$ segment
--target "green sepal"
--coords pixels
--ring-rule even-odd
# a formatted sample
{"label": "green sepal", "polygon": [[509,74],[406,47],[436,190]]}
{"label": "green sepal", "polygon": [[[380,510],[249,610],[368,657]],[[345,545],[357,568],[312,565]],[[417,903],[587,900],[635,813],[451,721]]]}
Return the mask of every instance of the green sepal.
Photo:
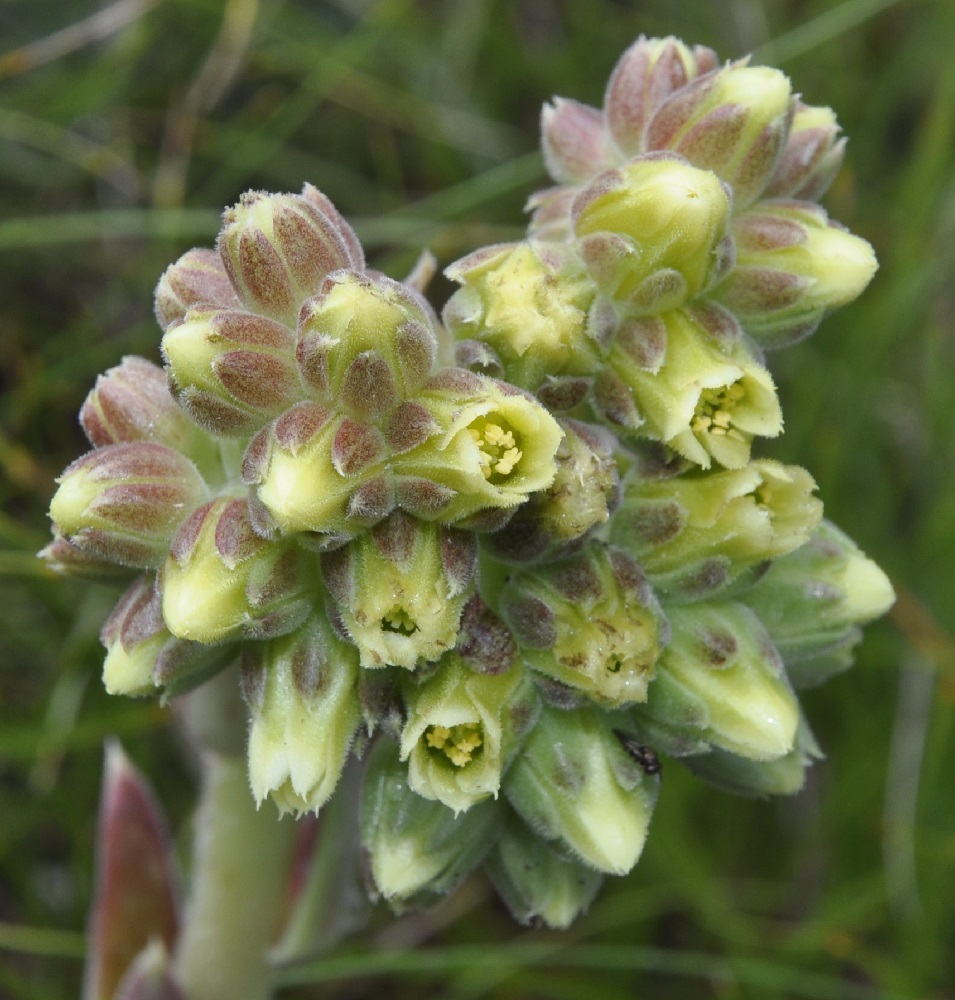
{"label": "green sepal", "polygon": [[669,755],[679,756],[716,747],[759,761],[775,760],[789,753],[795,744],[800,708],[784,671],[781,657],[755,614],[744,605],[727,601],[668,607],[673,638],[659,660],[647,703],[633,707],[632,718],[653,745]]}
{"label": "green sepal", "polygon": [[565,929],[588,908],[603,882],[603,874],[559,851],[536,835],[511,809],[501,807],[505,814],[499,839],[485,861],[485,868],[495,888],[515,920],[524,925]]}
{"label": "green sepal", "polygon": [[400,761],[397,744],[382,737],[376,743],[369,756],[364,782],[360,821],[362,842],[368,857],[368,868],[374,890],[398,912],[408,907],[433,903],[448,894],[480,863],[499,833],[498,808],[494,800],[486,800],[457,813],[440,802],[423,798],[409,787],[406,766]]}
{"label": "green sepal", "polygon": [[814,687],[851,666],[854,646],[862,639],[860,626],[885,613],[893,604],[895,597],[891,583],[885,573],[856,546],[854,542],[831,522],[823,521],[809,542],[795,551],[775,561],[762,579],[746,594],[745,599],[764,624],[782,657],[792,684],[798,689]]}
{"label": "green sepal", "polygon": [[594,869],[610,874],[624,874],[632,869],[641,854],[660,783],[649,776],[627,755],[602,712],[588,708],[564,711],[545,706],[522,750],[505,777],[503,789],[508,802],[537,835],[569,852]]}
{"label": "green sepal", "polygon": [[683,757],[680,762],[696,776],[724,791],[743,796],[763,798],[778,795],[794,795],[804,787],[807,768],[816,760],[821,759],[823,755],[805,719],[801,715],[792,750],[776,760],[758,761],[716,748],[707,753]]}

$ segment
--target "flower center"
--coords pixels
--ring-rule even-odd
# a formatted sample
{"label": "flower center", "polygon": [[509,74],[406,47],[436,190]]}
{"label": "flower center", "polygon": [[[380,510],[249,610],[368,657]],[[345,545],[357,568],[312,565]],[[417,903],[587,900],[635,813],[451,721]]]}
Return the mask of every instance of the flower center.
{"label": "flower center", "polygon": [[482,472],[489,481],[498,482],[510,475],[522,457],[522,452],[519,447],[519,437],[506,421],[499,417],[480,417],[469,426],[469,433],[477,445]]}
{"label": "flower center", "polygon": [[406,636],[410,636],[419,630],[417,625],[405,609],[400,606],[396,606],[382,617],[381,626],[382,631],[395,633]]}
{"label": "flower center", "polygon": [[480,727],[478,723],[464,723],[451,727],[435,725],[429,727],[425,734],[426,741],[430,747],[442,753],[457,767],[462,767],[471,761],[474,754],[483,743]]}
{"label": "flower center", "polygon": [[740,440],[745,440],[744,435],[732,425],[732,411],[746,395],[742,383],[738,381],[731,385],[715,388],[704,389],[701,393],[691,423],[691,428],[695,434],[710,434],[718,436],[726,436]]}

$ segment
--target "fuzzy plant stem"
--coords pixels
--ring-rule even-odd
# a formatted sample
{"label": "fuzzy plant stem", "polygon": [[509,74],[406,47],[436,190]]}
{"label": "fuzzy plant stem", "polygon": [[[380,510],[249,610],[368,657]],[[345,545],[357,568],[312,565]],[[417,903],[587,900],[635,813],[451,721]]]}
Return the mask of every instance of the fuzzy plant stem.
{"label": "fuzzy plant stem", "polygon": [[239,691],[237,668],[227,669],[176,702],[183,731],[198,757],[202,774],[195,822],[190,889],[174,961],[176,978],[187,1000],[268,1000],[272,995],[267,957],[287,914],[289,878],[296,826],[290,817],[280,821],[271,802],[257,808],[250,790],[245,755],[246,715]]}
{"label": "fuzzy plant stem", "polygon": [[267,1000],[272,994],[267,956],[270,945],[275,941],[287,908],[288,878],[295,828],[291,819],[279,821],[271,804],[258,810],[249,791],[245,760],[206,749],[202,754],[203,782],[196,822],[191,893],[175,960],[175,974],[188,1000]]}

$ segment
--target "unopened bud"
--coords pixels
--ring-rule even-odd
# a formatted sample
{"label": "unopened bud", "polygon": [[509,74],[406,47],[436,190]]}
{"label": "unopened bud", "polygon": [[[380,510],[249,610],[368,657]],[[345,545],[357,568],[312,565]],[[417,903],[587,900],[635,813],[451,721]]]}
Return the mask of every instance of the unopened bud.
{"label": "unopened bud", "polygon": [[499,674],[474,673],[454,652],[446,655],[433,675],[418,684],[413,678],[406,681],[405,700],[408,716],[401,738],[401,759],[408,761],[408,786],[420,796],[439,801],[457,813],[468,809],[485,798],[497,795],[504,765],[516,751],[533,720],[537,702],[532,683],[519,667]]}
{"label": "unopened bud", "polygon": [[871,245],[832,222],[820,207],[808,202],[764,202],[735,221],[734,231],[738,252],[736,268],[713,296],[736,315],[745,330],[766,347],[786,346],[812,333],[826,313],[855,299],[867,286],[878,266]]}
{"label": "unopened bud", "polygon": [[302,302],[317,292],[324,276],[342,268],[363,269],[364,261],[359,242],[353,231],[324,196],[308,185],[302,195],[247,192],[236,206],[223,214],[224,226],[219,236],[218,247],[223,263],[232,283],[246,307],[271,317],[294,328]]}
{"label": "unopened bud", "polygon": [[840,129],[834,113],[830,108],[809,106],[797,100],[795,112],[787,140],[764,193],[764,198],[789,198],[816,201],[824,194],[840,168],[844,154],[846,140],[839,136]]}
{"label": "unopened bud", "polygon": [[184,320],[168,331],[162,341],[162,348],[172,385],[179,403],[197,423],[218,435],[248,435],[303,398],[295,358],[295,337],[289,329],[274,320],[248,312],[220,310],[211,312],[191,311]]}
{"label": "unopened bud", "polygon": [[336,601],[342,622],[360,651],[362,667],[373,668],[390,665],[413,669],[419,661],[433,661],[454,646],[462,610],[470,592],[477,556],[476,539],[467,533],[420,521],[399,510],[343,548],[324,554],[323,569],[326,584]]}
{"label": "unopened bud", "polygon": [[530,828],[546,840],[555,841],[593,869],[611,874],[626,874],[636,864],[643,847],[659,786],[626,753],[603,718],[603,713],[587,708],[565,711],[545,707],[505,780],[504,791],[509,802]]}
{"label": "unopened bud", "polygon": [[672,95],[658,110],[647,127],[646,143],[649,150],[673,150],[699,168],[712,171],[732,186],[735,211],[739,211],[757,199],[766,186],[788,132],[793,102],[789,81],[781,71],[767,67],[750,67],[744,61],[730,64],[718,71],[700,77]]}
{"label": "unopened bud", "polygon": [[359,670],[354,649],[336,638],[324,618],[313,617],[289,635],[260,644],[246,644],[242,670],[242,689],[251,717],[248,748],[249,774],[253,794],[259,804],[271,795],[282,813],[317,812],[332,794],[342,772],[361,714],[357,688]]}
{"label": "unopened bud", "polygon": [[507,820],[493,849],[484,864],[497,892],[501,896],[515,920],[524,925],[542,925],[556,929],[565,929],[588,908],[604,880],[600,873],[557,852],[508,810]]}
{"label": "unopened bud", "polygon": [[162,614],[162,600],[153,575],[138,577],[126,591],[103,626],[100,637],[107,651],[103,669],[103,682],[108,693],[137,696],[155,693],[157,688],[162,688],[166,698],[182,693],[201,681],[206,680],[225,665],[229,650],[177,638],[167,629]]}
{"label": "unopened bud", "polygon": [[512,575],[500,598],[501,613],[514,633],[527,663],[547,676],[588,694],[592,699],[611,706],[645,701],[655,665],[668,634],[659,606],[637,563],[622,551],[593,543],[582,554],[552,565],[535,567]]}
{"label": "unopened bud", "polygon": [[173,536],[181,523],[207,496],[206,486],[192,462],[166,445],[140,441],[134,443],[111,445],[93,451],[71,464],[58,480],[60,486],[51,503],[50,514],[56,529],[73,544],[96,557],[127,566],[149,568],[161,565]]}
{"label": "unopened bud", "polygon": [[883,571],[858,548],[853,541],[831,523],[824,520],[810,541],[792,553],[774,562],[764,577],[746,595],[746,600],[763,622],[784,659],[789,677],[798,689],[815,686],[852,665],[853,647],[861,640],[860,626],[885,613],[893,604],[895,597],[891,583]]}
{"label": "unopened bud", "polygon": [[160,575],[164,618],[170,631],[178,637],[208,644],[241,637],[262,638],[283,635],[298,627],[310,613],[314,590],[312,556],[290,542],[269,542],[255,533],[249,520],[246,500],[223,497],[202,506],[180,527]]}
{"label": "unopened bud", "polygon": [[383,421],[401,401],[408,399],[429,376],[437,353],[437,332],[433,313],[424,298],[415,290],[382,275],[345,271],[327,277],[302,309],[297,355],[303,381],[317,399],[341,409],[359,420]]}
{"label": "unopened bud", "polygon": [[150,441],[171,446],[195,462],[201,470],[218,471],[217,443],[185,414],[170,394],[166,374],[162,369],[143,358],[127,355],[120,364],[99,377],[80,410],[80,422],[90,443],[97,448],[113,444]]}
{"label": "unopened bud", "polygon": [[264,533],[291,534],[304,531],[348,538],[387,515],[395,505],[384,465],[389,453],[383,434],[373,426],[339,415],[316,403],[301,403],[285,412],[274,424],[261,430],[248,445],[242,468],[243,480],[253,488],[257,529]]}
{"label": "unopened bud", "polygon": [[553,179],[560,184],[578,185],[585,182],[598,173],[617,162],[620,156],[606,127],[604,117],[599,110],[572,100],[556,97],[551,104],[543,105],[541,117],[541,140],[546,169]]}
{"label": "unopened bud", "polygon": [[765,629],[750,609],[734,602],[667,607],[673,638],[659,660],[648,703],[633,709],[633,717],[662,752],[679,756],[716,747],[750,759],[763,761],[778,759],[793,750],[800,709],[783,670],[782,661]]}
{"label": "unopened bud", "polygon": [[431,902],[449,893],[482,861],[497,835],[498,806],[491,800],[480,802],[463,812],[455,812],[438,801],[422,798],[409,787],[406,766],[400,762],[396,745],[387,739],[380,739],[372,752],[365,778],[361,810],[362,843],[368,855],[370,872],[375,888],[394,908],[399,909],[404,905]]}
{"label": "unopened bud", "polygon": [[219,254],[210,249],[197,248],[188,251],[177,261],[168,267],[160,279],[155,292],[155,315],[164,332],[175,324],[182,321],[189,309],[231,309],[240,308],[239,300],[226,272]]}
{"label": "unopened bud", "polygon": [[644,139],[647,124],[664,101],[699,76],[717,67],[718,61],[715,51],[702,46],[689,47],[675,37],[649,38],[641,36],[619,59],[610,77],[604,100],[604,113],[607,126],[619,150],[626,156],[634,156],[646,151]]}
{"label": "unopened bud", "polygon": [[819,525],[823,503],[811,495],[816,484],[805,470],[769,460],[754,461],[740,469],[653,479],[635,471],[624,485],[623,502],[613,521],[610,538],[640,561],[656,590],[693,598],[734,580],[745,568],[781,556],[805,543]]}
{"label": "unopened bud", "polygon": [[629,302],[639,310],[656,313],[694,299],[722,277],[732,264],[732,246],[727,236],[731,204],[730,193],[714,172],[693,166],[681,157],[656,154],[631,160],[624,166],[600,175],[576,197],[572,211],[575,235],[591,274],[602,291],[617,300]]}
{"label": "unopened bud", "polygon": [[167,642],[176,640],[166,628],[162,615],[161,599],[152,576],[142,576],[126,591],[102,628],[100,638],[107,651],[104,667],[104,685],[108,693],[137,696],[154,693],[156,686],[152,673],[156,660]]}

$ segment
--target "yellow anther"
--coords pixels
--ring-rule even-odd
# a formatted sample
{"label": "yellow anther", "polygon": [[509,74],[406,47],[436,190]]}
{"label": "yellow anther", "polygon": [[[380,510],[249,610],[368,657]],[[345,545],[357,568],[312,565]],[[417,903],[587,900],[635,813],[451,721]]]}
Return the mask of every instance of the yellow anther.
{"label": "yellow anther", "polygon": [[739,440],[744,440],[744,436],[732,425],[732,410],[745,396],[745,390],[740,381],[728,386],[705,389],[701,392],[690,426],[694,433],[700,434],[707,433],[719,436],[727,436]]}
{"label": "yellow anther", "polygon": [[486,479],[491,479],[492,475],[506,476],[510,474],[522,457],[523,453],[518,447],[516,434],[505,424],[494,422],[481,417],[468,428],[470,435],[478,447],[478,458],[481,470]]}
{"label": "yellow anther", "polygon": [[426,734],[426,739],[429,745],[437,749],[444,748],[451,734],[451,730],[443,726],[431,726]]}
{"label": "yellow anther", "polygon": [[500,474],[505,475],[509,474],[522,456],[522,452],[515,447],[510,447],[494,466],[494,471]]}
{"label": "yellow anther", "polygon": [[515,443],[513,434],[510,430],[506,431],[498,425],[493,423],[490,423],[485,426],[484,437],[486,442],[491,445],[506,448],[513,448]]}
{"label": "yellow anther", "polygon": [[463,723],[450,728],[438,725],[429,727],[425,735],[428,746],[440,751],[457,767],[462,767],[471,761],[474,753],[482,744],[483,740],[479,725],[475,723]]}

